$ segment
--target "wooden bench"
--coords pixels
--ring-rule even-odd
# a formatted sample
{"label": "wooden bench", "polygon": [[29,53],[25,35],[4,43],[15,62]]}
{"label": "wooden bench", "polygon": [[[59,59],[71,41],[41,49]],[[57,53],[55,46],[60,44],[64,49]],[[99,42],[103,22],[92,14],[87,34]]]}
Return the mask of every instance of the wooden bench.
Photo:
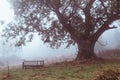
{"label": "wooden bench", "polygon": [[37,68],[44,67],[44,60],[41,60],[37,61],[23,61],[22,66],[23,69],[30,68]]}

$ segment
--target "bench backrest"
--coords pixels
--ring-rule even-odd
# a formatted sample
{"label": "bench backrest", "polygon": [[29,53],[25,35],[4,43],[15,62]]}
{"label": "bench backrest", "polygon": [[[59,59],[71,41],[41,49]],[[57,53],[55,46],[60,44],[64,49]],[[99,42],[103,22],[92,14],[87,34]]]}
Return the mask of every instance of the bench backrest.
{"label": "bench backrest", "polygon": [[37,66],[35,67],[44,66],[44,60],[40,60],[38,61],[23,61],[23,65],[22,63],[23,68],[30,67],[34,66],[33,67]]}
{"label": "bench backrest", "polygon": [[24,61],[23,64],[26,65],[44,65],[44,60],[40,61]]}

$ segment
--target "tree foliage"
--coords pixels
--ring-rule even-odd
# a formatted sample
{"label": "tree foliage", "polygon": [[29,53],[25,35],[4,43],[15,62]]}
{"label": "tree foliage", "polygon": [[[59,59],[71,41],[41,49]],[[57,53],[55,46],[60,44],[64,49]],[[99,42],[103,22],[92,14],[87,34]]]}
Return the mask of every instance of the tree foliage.
{"label": "tree foliage", "polygon": [[36,34],[37,33],[45,43],[49,43],[50,45],[50,47],[60,47],[60,45],[65,44],[67,44],[67,48],[68,47],[77,43],[78,47],[80,47],[79,43],[80,44],[83,44],[85,40],[86,42],[84,43],[89,43],[96,42],[101,34],[105,31],[110,29],[117,28],[114,26],[109,26],[111,25],[113,21],[120,19],[120,1],[118,0],[9,0],[9,1],[12,5],[13,8],[15,12],[16,17],[14,22],[9,24],[9,26],[3,31],[5,32],[4,35],[5,36],[9,38],[15,38],[16,40],[16,46],[20,46],[33,39],[34,34]]}

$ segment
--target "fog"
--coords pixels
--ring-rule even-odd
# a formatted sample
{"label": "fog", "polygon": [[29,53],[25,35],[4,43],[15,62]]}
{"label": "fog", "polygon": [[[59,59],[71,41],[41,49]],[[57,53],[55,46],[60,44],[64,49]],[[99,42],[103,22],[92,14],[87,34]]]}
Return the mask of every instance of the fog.
{"label": "fog", "polygon": [[[13,47],[14,46],[9,46],[9,43],[5,45],[2,44],[2,43],[4,39],[0,38],[0,66],[4,66],[8,61],[11,64],[16,64],[20,63],[21,64],[23,60],[45,60],[49,62],[50,62],[50,60],[54,62],[57,60],[62,61],[62,59],[66,59],[70,58],[74,59],[76,55],[78,50],[77,51],[77,46],[75,45],[76,46],[72,46],[69,48],[65,48],[65,45],[63,45],[58,49],[52,49],[48,47],[48,44],[45,44],[41,41],[39,36],[35,36],[32,42],[28,43],[26,43],[26,45],[19,48]],[[120,31],[120,27],[119,27],[116,29],[110,30],[103,33],[101,37],[99,39],[97,43],[96,42],[95,51],[96,53],[100,51],[101,50],[117,48],[120,48],[120,37],[119,39]],[[3,10],[2,13],[0,13],[1,17],[0,15],[0,22],[2,19],[5,23],[6,24],[10,22],[13,18],[11,18],[11,16],[13,17],[13,10],[9,9],[9,7],[6,8],[5,7],[9,5],[5,2],[4,1],[6,0],[0,0],[4,2],[1,2],[6,4],[2,5],[4,4],[1,5],[0,3],[0,8],[1,8],[0,10]],[[120,24],[120,22],[114,22],[113,25],[119,26]],[[0,25],[0,34],[2,34],[2,27],[5,25]],[[3,8],[5,8],[4,11]]]}
{"label": "fog", "polygon": [[[76,45],[74,46],[69,47],[71,48],[66,48],[65,45],[62,45],[60,48],[56,49],[51,49],[48,44],[45,44],[41,41],[39,36],[35,36],[32,42],[30,42],[26,43],[26,45],[19,48],[13,47],[6,45],[1,45],[0,56],[1,60],[0,60],[1,62],[3,58],[4,63],[5,61],[7,62],[8,60],[10,64],[16,64],[20,63],[21,64],[23,60],[45,60],[45,61],[50,63],[51,62],[62,61],[62,59],[67,59],[69,58],[74,59],[77,53],[77,47]],[[120,28],[116,29],[115,29],[107,31],[101,36],[96,44],[95,49],[95,51],[96,53],[102,50],[109,49],[120,48],[120,42],[119,44],[120,40],[119,38],[120,32]]]}
{"label": "fog", "polygon": [[[112,26],[116,26],[117,28],[105,31],[100,37],[97,43],[96,42],[97,46],[95,48],[96,51],[97,49],[100,50],[109,49],[120,48],[120,37],[119,39],[120,35],[120,20],[116,20],[118,21],[114,21],[112,25]],[[100,45],[99,43],[100,41]],[[102,45],[101,46],[101,44],[102,44]]]}

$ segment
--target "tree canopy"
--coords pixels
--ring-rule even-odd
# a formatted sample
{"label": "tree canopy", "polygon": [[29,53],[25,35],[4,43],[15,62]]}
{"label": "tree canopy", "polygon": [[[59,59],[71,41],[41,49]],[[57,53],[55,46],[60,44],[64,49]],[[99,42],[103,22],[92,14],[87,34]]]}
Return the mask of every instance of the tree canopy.
{"label": "tree canopy", "polygon": [[[14,22],[9,24],[9,25],[4,31],[4,36],[8,38],[8,39],[12,39],[11,38],[16,40],[16,46],[20,46],[25,44],[27,42],[32,40],[34,35],[34,33],[40,35],[41,38],[43,42],[51,44],[50,45],[50,47],[59,47],[63,44],[67,44],[67,48],[68,47],[71,45],[77,44],[78,46],[79,51],[85,51],[86,48],[88,52],[84,52],[84,54],[89,52],[91,49],[90,47],[92,47],[94,48],[94,46],[96,42],[103,32],[110,29],[117,28],[114,26],[110,26],[115,20],[119,20],[120,18],[120,1],[118,0],[9,0],[9,1],[12,5],[13,10],[14,8],[15,14],[15,20]],[[88,48],[85,46],[90,46],[89,48]],[[85,56],[89,56],[90,54],[89,55],[85,55]],[[94,50],[94,49],[92,49],[93,52]]]}

